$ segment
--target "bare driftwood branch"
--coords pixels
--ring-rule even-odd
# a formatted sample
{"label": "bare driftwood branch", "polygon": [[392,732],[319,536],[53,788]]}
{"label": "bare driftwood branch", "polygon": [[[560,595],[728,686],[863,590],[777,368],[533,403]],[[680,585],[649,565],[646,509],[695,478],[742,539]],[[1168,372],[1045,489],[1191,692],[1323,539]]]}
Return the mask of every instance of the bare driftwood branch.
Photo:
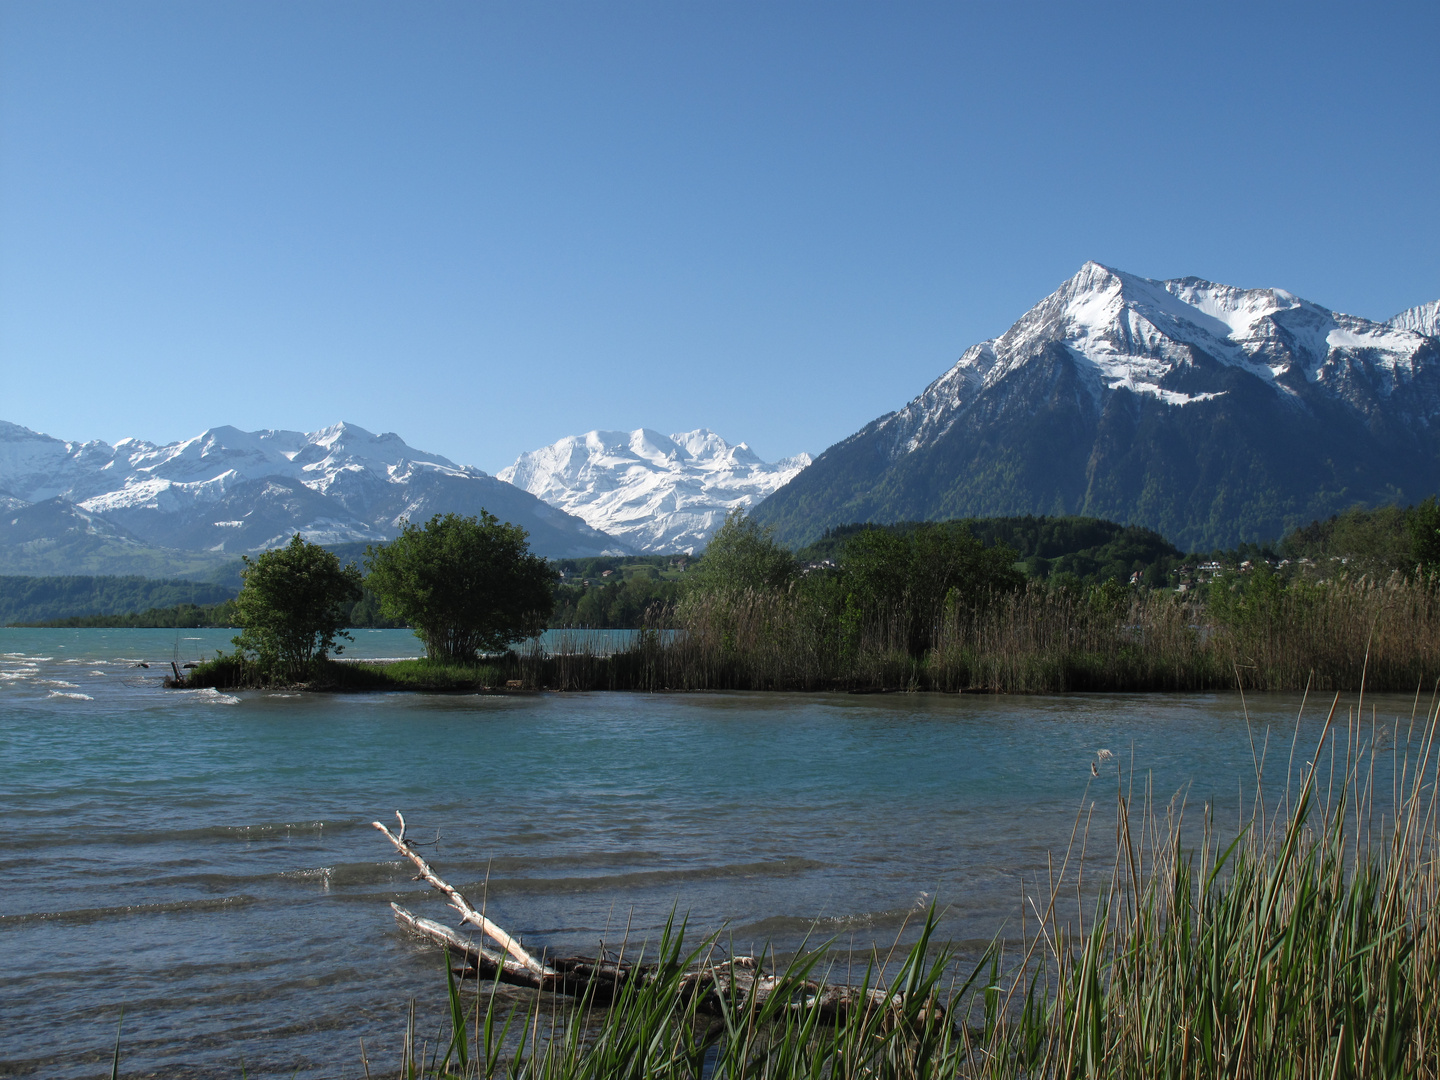
{"label": "bare driftwood branch", "polygon": [[[511,936],[467,902],[460,892],[441,879],[405,838],[405,818],[397,811],[401,829],[395,834],[378,822],[371,823],[420,870],[417,876],[445,895],[454,909],[504,950],[496,951],[439,922],[413,914],[395,903],[391,905],[398,922],[441,946],[465,963],[461,975],[576,996],[586,995],[594,1003],[610,1003],[633,978],[655,979],[660,973],[658,966],[584,957],[536,959]],[[753,957],[737,957],[714,961],[707,959],[680,979],[685,995],[701,995],[697,1004],[704,1012],[720,1012],[727,1000],[752,1000],[760,1006],[778,992],[787,995],[789,1009],[819,1010],[823,1016],[843,1016],[858,1010],[892,1010],[903,1004],[900,995],[883,989],[792,978],[762,972]]]}
{"label": "bare driftwood branch", "polygon": [[403,816],[396,810],[400,825],[399,835],[393,833],[379,821],[372,822],[373,826],[385,835],[401,854],[405,855],[418,869],[419,877],[447,896],[451,906],[462,915],[462,921],[472,923],[497,943],[518,962],[538,976],[554,975],[555,971],[534,958],[518,942],[467,902],[461,893],[435,874],[424,858],[420,856],[404,837],[405,827]]}

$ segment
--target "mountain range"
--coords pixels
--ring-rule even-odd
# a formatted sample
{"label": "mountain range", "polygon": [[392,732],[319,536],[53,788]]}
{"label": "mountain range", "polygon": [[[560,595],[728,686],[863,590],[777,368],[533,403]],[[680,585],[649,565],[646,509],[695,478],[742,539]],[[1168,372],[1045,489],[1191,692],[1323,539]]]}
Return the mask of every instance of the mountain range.
{"label": "mountain range", "polygon": [[1192,277],[1155,281],[1090,262],[996,338],[969,347],[952,367],[900,410],[885,414],[834,446],[758,506],[753,515],[791,546],[811,541],[829,527],[850,522],[1032,514],[1080,514],[1148,527],[1190,550],[1275,538],[1287,529],[1358,503],[1412,502],[1440,490],[1440,301],[1416,307],[1382,323],[1338,313],[1279,289],[1241,289]]}
{"label": "mountain range", "polygon": [[188,440],[160,445],[139,440],[68,442],[0,421],[0,574],[202,575],[240,555],[276,546],[298,531],[320,544],[360,545],[392,538],[404,520],[485,509],[528,530],[534,551],[554,558],[700,550],[731,509],[745,508],[789,546],[803,546],[831,527],[855,522],[1075,514],[1150,528],[1190,551],[1266,539],[1353,505],[1417,501],[1440,488],[1440,299],[1379,322],[1339,313],[1280,289],[1243,289],[1189,277],[1155,281],[1091,262],[997,337],[977,344],[904,407],[874,420],[812,461],[804,453],[773,464],[705,429],[668,435],[647,429],[588,432],[524,454],[496,477],[345,422],[313,433],[216,427]]}
{"label": "mountain range", "polygon": [[496,475],[644,553],[694,552],[704,547],[731,509],[750,509],[809,465],[811,456],[803,453],[770,465],[762,461],[745,443],[731,444],[705,428],[667,436],[643,427],[629,432],[591,431],[524,454]]}
{"label": "mountain range", "polygon": [[298,531],[317,543],[334,544],[381,541],[395,536],[403,520],[422,521],[439,512],[478,513],[481,508],[529,530],[533,550],[553,558],[625,553],[629,549],[585,522],[479,470],[408,446],[397,434],[375,434],[345,422],[311,433],[273,430],[250,432],[219,426],[189,440],[160,445],[137,440],[68,442],[0,421],[0,573],[196,573],[241,554],[278,546]]}

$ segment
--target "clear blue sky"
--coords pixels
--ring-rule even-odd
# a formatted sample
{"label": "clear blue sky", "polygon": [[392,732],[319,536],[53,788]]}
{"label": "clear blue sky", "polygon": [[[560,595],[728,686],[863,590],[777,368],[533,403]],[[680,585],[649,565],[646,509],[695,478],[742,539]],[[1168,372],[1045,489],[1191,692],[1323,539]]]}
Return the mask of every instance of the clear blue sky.
{"label": "clear blue sky", "polygon": [[995,335],[1090,258],[1153,278],[1193,274],[1242,286],[1280,286],[1342,311],[1378,318],[1440,296],[1440,4],[1050,4],[698,2],[168,2],[0,2],[0,417],[65,438],[182,438],[214,425],[312,429],[343,418],[494,472],[523,451],[590,428],[713,429],[769,458],[824,448],[917,393],[973,342]]}

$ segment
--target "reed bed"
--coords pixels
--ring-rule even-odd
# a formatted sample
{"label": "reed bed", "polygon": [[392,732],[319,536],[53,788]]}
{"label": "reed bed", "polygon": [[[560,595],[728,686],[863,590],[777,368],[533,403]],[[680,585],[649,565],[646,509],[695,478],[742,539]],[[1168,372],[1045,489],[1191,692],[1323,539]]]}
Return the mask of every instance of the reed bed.
{"label": "reed bed", "polygon": [[914,649],[915,621],[906,610],[870,612],[861,620],[818,602],[801,588],[694,594],[675,612],[657,611],[633,648],[611,655],[581,645],[558,656],[533,652],[511,659],[507,675],[529,687],[554,689],[850,691],[919,690],[1036,693],[1074,691],[1357,690],[1367,654],[1369,688],[1407,693],[1440,677],[1440,592],[1433,581],[1395,577],[1381,581],[1367,577],[1326,584],[1255,590],[1238,601],[1213,598],[1209,603],[1172,592],[1103,587],[1071,591],[1038,584],[945,608],[923,631],[924,649]]}
{"label": "reed bed", "polygon": [[[1009,936],[966,964],[935,942],[939,915],[932,908],[903,947],[873,958],[862,978],[891,992],[893,1004],[824,1021],[795,994],[776,993],[762,1003],[741,995],[723,1001],[718,1015],[704,1015],[680,978],[717,946],[713,937],[687,949],[683,928],[668,927],[654,953],[656,977],[633,984],[613,1006],[538,996],[518,1003],[491,986],[470,997],[449,980],[449,1029],[421,1042],[411,1021],[400,1076],[569,1080],[643,1077],[714,1080],[1121,1078],[1418,1078],[1440,1077],[1440,928],[1432,917],[1440,883],[1434,702],[1395,746],[1378,752],[1361,705],[1344,722],[1333,705],[1318,744],[1294,751],[1274,806],[1258,795],[1241,826],[1222,837],[1202,810],[1197,843],[1187,846],[1183,804],[1157,807],[1112,760],[1081,808],[1070,844],[1026,897]],[[803,950],[780,971],[791,986],[844,971],[849,960],[823,945]]]}

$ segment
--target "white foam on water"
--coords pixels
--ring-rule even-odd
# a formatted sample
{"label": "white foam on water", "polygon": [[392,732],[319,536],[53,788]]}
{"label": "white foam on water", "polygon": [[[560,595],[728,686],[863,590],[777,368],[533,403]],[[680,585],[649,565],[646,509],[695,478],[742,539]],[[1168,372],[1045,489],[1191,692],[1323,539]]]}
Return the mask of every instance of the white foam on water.
{"label": "white foam on water", "polygon": [[104,676],[108,674],[107,672],[99,670],[92,670],[86,673],[92,676]]}
{"label": "white foam on water", "polygon": [[77,688],[78,684],[62,680],[41,679],[43,680],[36,680],[37,685],[42,685],[63,688]]}
{"label": "white foam on water", "polygon": [[183,692],[203,701],[216,704],[236,705],[241,703],[241,699],[235,696],[224,694],[213,688],[206,688],[197,690]]}
{"label": "white foam on water", "polygon": [[51,690],[47,696],[48,699],[63,699],[81,701],[94,701],[93,697],[89,695],[81,693],[69,693],[55,690]]}

